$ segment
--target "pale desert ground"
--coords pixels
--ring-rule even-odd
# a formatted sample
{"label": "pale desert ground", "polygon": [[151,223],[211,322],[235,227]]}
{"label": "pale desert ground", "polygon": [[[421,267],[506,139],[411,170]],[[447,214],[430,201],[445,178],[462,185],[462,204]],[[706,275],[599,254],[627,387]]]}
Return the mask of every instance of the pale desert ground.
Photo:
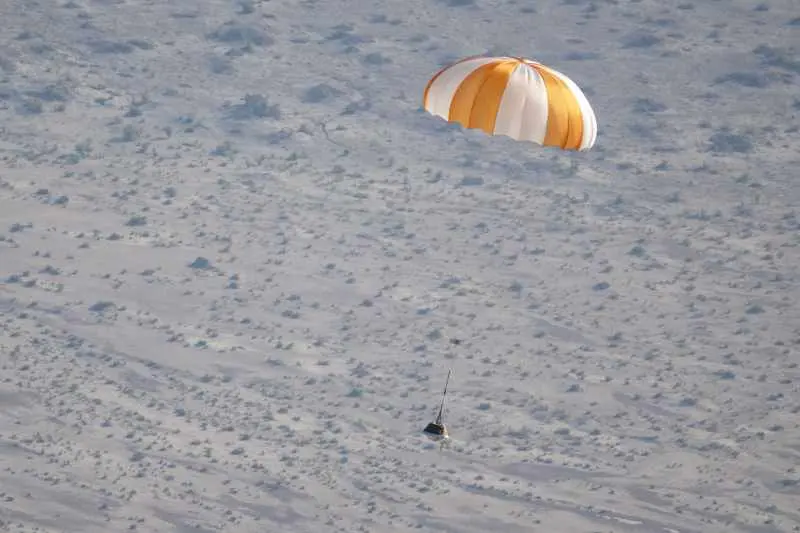
{"label": "pale desert ground", "polygon": [[[800,531],[800,251],[800,6],[796,0],[494,0],[40,1],[3,0],[0,14],[0,531],[89,533],[138,532],[757,533]],[[524,55],[560,69],[584,88],[597,113],[600,132],[593,152],[567,153],[453,127],[421,110],[421,94],[430,74],[461,56],[483,54]],[[442,453],[419,433],[435,412],[445,375],[453,368],[448,418],[454,444]]]}

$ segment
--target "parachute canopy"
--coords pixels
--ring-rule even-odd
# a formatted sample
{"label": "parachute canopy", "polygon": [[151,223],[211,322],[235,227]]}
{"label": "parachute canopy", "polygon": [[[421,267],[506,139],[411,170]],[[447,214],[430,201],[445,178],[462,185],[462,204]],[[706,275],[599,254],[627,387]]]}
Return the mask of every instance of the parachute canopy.
{"label": "parachute canopy", "polygon": [[423,106],[429,113],[468,128],[479,129],[491,135],[504,135],[520,141],[527,141],[568,150],[587,151],[594,145],[597,134],[597,124],[594,112],[583,92],[575,83],[563,74],[532,60],[514,57],[485,57],[476,56],[463,59],[442,69],[430,79],[424,91]]}

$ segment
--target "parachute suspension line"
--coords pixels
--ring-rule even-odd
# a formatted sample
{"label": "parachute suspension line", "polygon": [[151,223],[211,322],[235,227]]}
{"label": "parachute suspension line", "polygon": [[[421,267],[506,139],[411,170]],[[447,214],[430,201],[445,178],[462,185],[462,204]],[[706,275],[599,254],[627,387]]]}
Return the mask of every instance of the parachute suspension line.
{"label": "parachute suspension line", "polygon": [[346,146],[332,139],[327,128],[328,121],[331,119],[326,119],[322,120],[319,120],[318,123],[321,130],[327,141],[336,146],[344,150],[340,156],[345,156],[350,153],[350,149]]}
{"label": "parachute suspension line", "polygon": [[442,424],[443,417],[445,404],[445,400],[450,377],[451,375],[452,369],[450,369],[447,376],[446,381],[444,388],[441,402],[439,411],[436,420],[436,424]]}

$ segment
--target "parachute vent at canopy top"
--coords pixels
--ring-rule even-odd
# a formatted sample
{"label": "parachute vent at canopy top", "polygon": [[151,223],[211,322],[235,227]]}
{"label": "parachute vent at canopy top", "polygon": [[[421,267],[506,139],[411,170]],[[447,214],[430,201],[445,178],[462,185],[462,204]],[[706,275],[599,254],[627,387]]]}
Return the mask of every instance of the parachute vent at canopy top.
{"label": "parachute vent at canopy top", "polygon": [[597,123],[594,111],[581,89],[564,74],[531,60],[512,57],[469,57],[461,60],[442,69],[430,79],[424,91],[423,106],[428,112],[449,121],[458,123],[467,128],[479,129],[491,135],[504,135],[520,141],[527,141],[568,150],[587,151],[594,145],[597,135]]}

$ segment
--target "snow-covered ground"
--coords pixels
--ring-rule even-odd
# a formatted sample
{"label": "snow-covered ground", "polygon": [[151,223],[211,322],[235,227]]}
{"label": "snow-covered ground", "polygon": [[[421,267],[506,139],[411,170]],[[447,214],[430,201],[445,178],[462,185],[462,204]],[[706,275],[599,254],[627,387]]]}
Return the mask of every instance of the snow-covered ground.
{"label": "snow-covered ground", "polygon": [[[4,0],[0,13],[0,532],[357,532],[761,533],[800,531],[800,252],[798,169],[800,155],[800,11],[795,0],[552,0],[348,0],[68,0]],[[481,53],[525,55],[561,70],[586,89],[601,127],[596,149],[586,154],[565,153],[450,126],[420,110],[422,88],[436,69],[462,56]],[[448,416],[454,446],[440,453],[419,431],[434,417],[447,369],[453,368]]]}

